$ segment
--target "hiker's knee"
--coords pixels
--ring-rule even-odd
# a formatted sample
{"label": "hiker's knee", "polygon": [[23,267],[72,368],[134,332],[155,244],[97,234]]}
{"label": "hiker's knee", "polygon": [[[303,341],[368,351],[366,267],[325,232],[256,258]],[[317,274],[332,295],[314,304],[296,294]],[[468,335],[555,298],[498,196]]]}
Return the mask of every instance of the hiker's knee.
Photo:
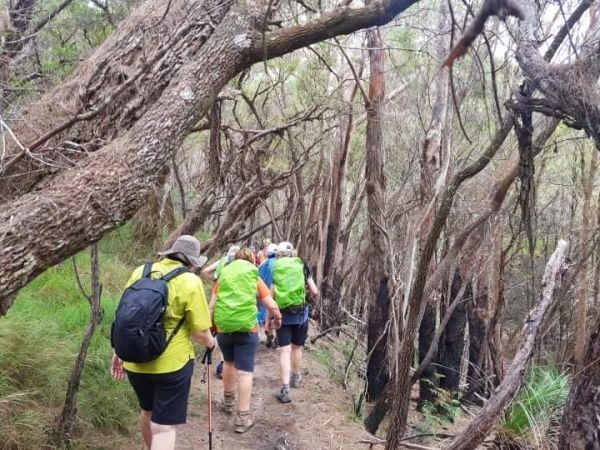
{"label": "hiker's knee", "polygon": [[280,353],[284,354],[288,354],[290,353],[292,348],[291,344],[287,344],[289,345],[281,346],[278,349]]}
{"label": "hiker's knee", "polygon": [[175,426],[173,425],[168,425],[158,424],[154,422],[151,422],[151,427],[152,435],[154,436],[159,435],[174,434],[176,430]]}
{"label": "hiker's knee", "polygon": [[152,450],[172,450],[175,448],[175,444],[176,428],[172,425],[168,425],[158,424],[154,422],[151,422],[152,442]]}

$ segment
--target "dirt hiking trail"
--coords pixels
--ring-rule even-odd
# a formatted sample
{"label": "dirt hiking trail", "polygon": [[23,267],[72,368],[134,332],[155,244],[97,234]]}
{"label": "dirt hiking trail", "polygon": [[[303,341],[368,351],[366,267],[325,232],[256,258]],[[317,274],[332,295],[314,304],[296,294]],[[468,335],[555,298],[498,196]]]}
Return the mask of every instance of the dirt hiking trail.
{"label": "dirt hiking trail", "polygon": [[[348,417],[351,405],[344,390],[327,378],[325,369],[306,352],[303,364],[301,385],[299,389],[292,389],[293,401],[288,404],[280,404],[275,395],[280,386],[277,350],[268,349],[261,342],[256,359],[252,403],[255,425],[245,434],[234,433],[235,415],[229,417],[220,409],[223,396],[222,382],[213,375],[220,354],[217,350],[211,369],[213,416],[213,450],[318,450],[368,448],[357,442],[364,433],[361,424],[352,422]],[[200,384],[204,366],[199,361],[195,369],[188,414],[188,423],[178,429],[177,450],[195,450],[208,449],[208,439],[206,391],[206,384]]]}

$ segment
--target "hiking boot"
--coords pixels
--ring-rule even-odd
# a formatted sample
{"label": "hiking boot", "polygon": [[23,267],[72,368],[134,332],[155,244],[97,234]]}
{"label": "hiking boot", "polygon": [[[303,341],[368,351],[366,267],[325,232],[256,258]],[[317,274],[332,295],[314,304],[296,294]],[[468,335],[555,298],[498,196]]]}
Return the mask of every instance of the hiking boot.
{"label": "hiking boot", "polygon": [[221,361],[217,364],[216,369],[216,376],[218,379],[222,379],[223,377],[223,369],[224,363],[225,362]]}
{"label": "hiking boot", "polygon": [[230,415],[233,413],[235,406],[235,392],[224,392],[224,396],[223,407],[225,413]]}
{"label": "hiking boot", "polygon": [[289,388],[285,386],[283,386],[278,394],[276,394],[277,397],[281,403],[287,403],[291,402],[291,398],[289,390]]}
{"label": "hiking boot", "polygon": [[254,424],[254,419],[251,415],[249,411],[242,412],[238,410],[235,426],[235,433],[244,433],[250,429]]}
{"label": "hiking boot", "polygon": [[294,388],[298,388],[300,384],[301,378],[301,377],[300,373],[293,373],[291,374],[290,383],[290,387]]}

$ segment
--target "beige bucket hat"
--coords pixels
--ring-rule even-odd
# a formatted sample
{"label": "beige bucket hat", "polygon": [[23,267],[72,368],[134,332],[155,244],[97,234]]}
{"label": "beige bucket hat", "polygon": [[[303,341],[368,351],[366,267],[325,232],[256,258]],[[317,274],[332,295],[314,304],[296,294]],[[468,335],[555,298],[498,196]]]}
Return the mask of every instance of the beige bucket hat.
{"label": "beige bucket hat", "polygon": [[201,244],[194,236],[188,235],[182,235],[176,239],[176,240],[169,249],[163,252],[157,253],[162,256],[176,255],[178,254],[183,255],[194,267],[202,267],[206,262],[208,258],[200,255]]}

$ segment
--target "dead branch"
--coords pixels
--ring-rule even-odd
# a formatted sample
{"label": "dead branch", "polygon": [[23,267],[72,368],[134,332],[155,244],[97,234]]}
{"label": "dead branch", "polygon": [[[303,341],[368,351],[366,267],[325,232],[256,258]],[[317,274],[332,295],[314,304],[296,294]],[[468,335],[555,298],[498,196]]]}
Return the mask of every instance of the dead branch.
{"label": "dead branch", "polygon": [[466,53],[468,49],[478,36],[483,32],[485,24],[490,17],[495,16],[499,17],[501,20],[505,20],[508,16],[513,16],[523,20],[524,15],[519,5],[513,0],[485,0],[479,11],[467,29],[451,51],[443,63],[441,67],[452,67],[455,61]]}

